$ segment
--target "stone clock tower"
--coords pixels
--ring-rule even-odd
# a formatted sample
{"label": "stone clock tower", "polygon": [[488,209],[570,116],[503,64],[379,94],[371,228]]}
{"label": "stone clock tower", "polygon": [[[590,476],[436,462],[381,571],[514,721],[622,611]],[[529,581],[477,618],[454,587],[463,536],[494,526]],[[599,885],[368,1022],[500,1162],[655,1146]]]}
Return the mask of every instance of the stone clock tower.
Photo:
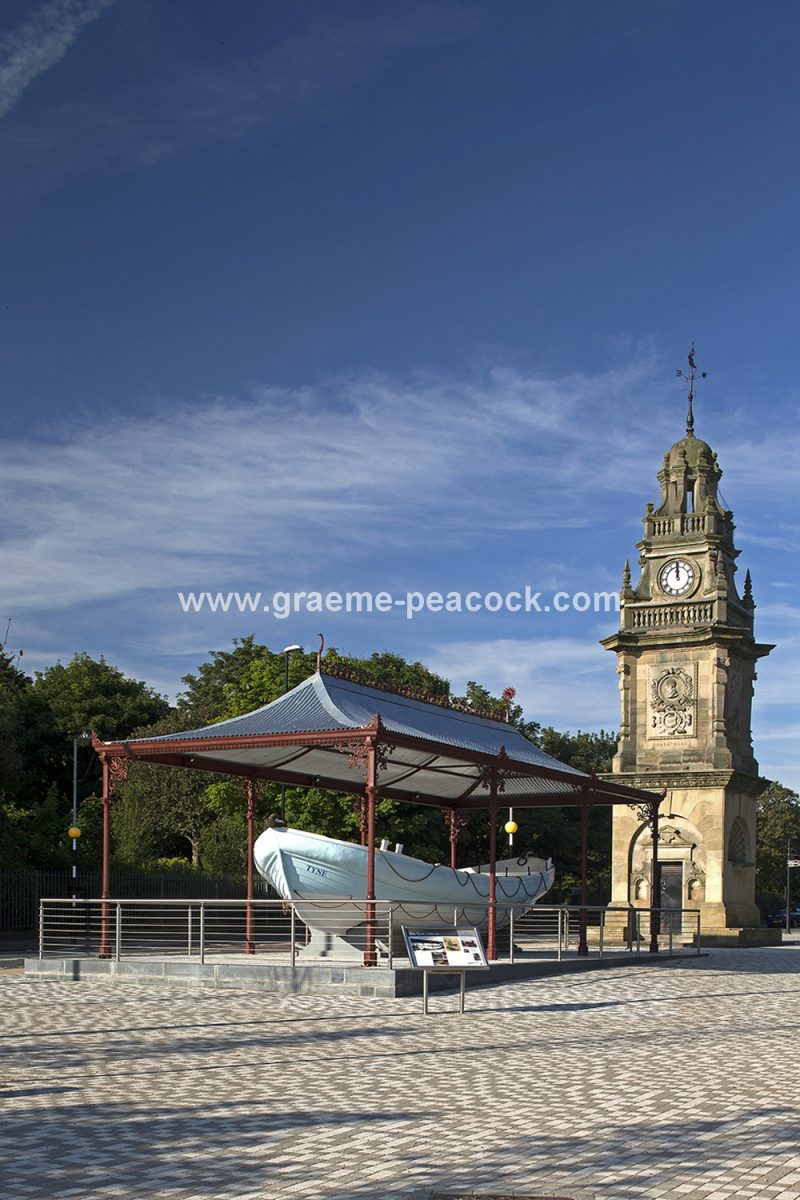
{"label": "stone clock tower", "polygon": [[[751,709],[756,662],[774,647],[754,641],[754,604],[748,571],[741,594],[737,588],[733,519],[717,492],[721,473],[715,452],[693,433],[692,401],[695,372],[693,353],[689,356],[689,413],[686,436],[670,447],[658,476],[662,494],[658,507],[646,505],[643,537],[639,544],[641,575],[634,588],[627,562],[623,576],[620,630],[600,643],[617,654],[621,704],[621,733],[613,768],[613,780],[654,791],[667,790],[660,808],[657,856],[661,886],[656,908],[700,908],[703,935],[724,940],[755,941],[760,920],[755,901],[755,800],[763,786],[751,742]],[[611,904],[651,907],[650,885],[653,848],[649,828],[629,807],[614,807]]]}

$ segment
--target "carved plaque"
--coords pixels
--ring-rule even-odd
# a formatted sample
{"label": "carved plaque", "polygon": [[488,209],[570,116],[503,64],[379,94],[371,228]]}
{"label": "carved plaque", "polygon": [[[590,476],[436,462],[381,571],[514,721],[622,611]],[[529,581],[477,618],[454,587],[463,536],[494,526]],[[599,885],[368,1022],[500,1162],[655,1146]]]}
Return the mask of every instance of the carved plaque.
{"label": "carved plaque", "polygon": [[668,666],[650,667],[648,681],[648,711],[647,734],[649,738],[684,738],[696,736],[696,663],[687,663]]}

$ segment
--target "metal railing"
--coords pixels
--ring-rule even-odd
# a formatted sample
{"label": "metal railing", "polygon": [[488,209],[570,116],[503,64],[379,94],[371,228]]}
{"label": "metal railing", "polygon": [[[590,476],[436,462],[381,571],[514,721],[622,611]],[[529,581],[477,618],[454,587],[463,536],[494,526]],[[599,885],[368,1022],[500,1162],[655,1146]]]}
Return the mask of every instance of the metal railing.
{"label": "metal railing", "polygon": [[[317,900],[311,901],[249,900],[42,899],[39,916],[39,958],[96,957],[115,960],[158,957],[199,961],[222,955],[269,956],[290,964],[340,961],[382,963],[391,967],[395,958],[405,957],[400,926],[408,923],[409,905],[393,901]],[[582,949],[602,956],[612,950],[638,954],[651,948],[650,910],[624,907],[535,906],[519,917],[511,906],[497,904],[497,948],[500,959],[512,962],[536,955],[562,959],[565,954]],[[670,954],[688,949],[700,952],[700,915],[698,910],[654,910],[659,914],[657,946]],[[429,906],[416,905],[414,925],[422,918],[431,927],[474,925],[481,918],[475,907]]]}
{"label": "metal railing", "polygon": [[651,914],[656,913],[658,926],[656,941],[659,951],[665,951],[670,955],[688,949],[699,954],[701,943],[701,917],[698,909],[652,909],[627,906],[541,906],[537,905],[518,918],[511,910],[509,924],[509,958],[511,962],[527,951],[552,948],[559,961],[566,952],[580,947],[582,927],[585,931],[586,948],[597,952],[600,957],[610,951],[622,949],[637,955],[651,947]]}
{"label": "metal railing", "polygon": [[78,900],[42,899],[40,909],[39,934],[39,958],[72,956],[116,959],[145,957],[188,958],[204,963],[208,957],[221,954],[276,955],[295,964],[298,960],[349,958],[361,962],[365,953],[392,960],[392,905],[385,901],[365,902],[316,900],[299,906],[320,927],[313,930],[299,917],[297,903],[278,900]]}
{"label": "metal railing", "polygon": [[[110,878],[111,895],[119,898],[198,899],[244,899],[246,895],[244,878],[220,875],[212,875],[191,871],[160,872],[132,869],[112,868]],[[34,868],[13,870],[0,868],[0,931],[33,930],[37,924],[41,897],[56,897],[71,898],[74,891],[70,868],[39,870]],[[101,870],[79,870],[77,895],[92,897],[100,892],[102,884]],[[254,881],[257,896],[265,898],[269,895],[267,882],[257,875]]]}

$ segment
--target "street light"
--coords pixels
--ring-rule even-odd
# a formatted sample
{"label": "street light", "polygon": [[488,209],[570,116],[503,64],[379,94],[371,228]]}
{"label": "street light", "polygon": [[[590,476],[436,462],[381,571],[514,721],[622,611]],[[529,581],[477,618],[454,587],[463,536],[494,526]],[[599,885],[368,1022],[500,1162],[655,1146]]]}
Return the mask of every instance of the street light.
{"label": "street light", "polygon": [[[292,644],[285,647],[283,651],[284,657],[284,694],[288,692],[289,688],[289,662],[291,654],[297,652],[303,653],[303,647],[298,644]],[[281,820],[285,822],[286,810],[286,786],[283,782],[281,785],[281,806],[280,810]]]}
{"label": "street light", "polygon": [[283,652],[284,656],[284,693],[289,691],[289,659],[291,654],[295,652],[303,652],[303,647],[298,644],[293,644],[284,648]]}
{"label": "street light", "polygon": [[77,824],[77,771],[78,759],[77,750],[79,741],[85,741],[91,739],[91,733],[87,731],[78,731],[72,735],[73,747],[73,800],[72,825],[68,833],[72,841],[72,895],[73,903],[77,898],[77,840],[80,835]]}
{"label": "street light", "polygon": [[518,823],[514,820],[513,809],[510,807],[508,811],[509,813],[509,818],[504,827],[505,831],[508,835],[509,853],[513,856],[514,835],[518,830]]}
{"label": "street light", "polygon": [[791,836],[787,840],[787,859],[786,882],[786,899],[785,926],[787,934],[791,934],[791,870],[800,866],[800,854],[792,853],[791,842]]}

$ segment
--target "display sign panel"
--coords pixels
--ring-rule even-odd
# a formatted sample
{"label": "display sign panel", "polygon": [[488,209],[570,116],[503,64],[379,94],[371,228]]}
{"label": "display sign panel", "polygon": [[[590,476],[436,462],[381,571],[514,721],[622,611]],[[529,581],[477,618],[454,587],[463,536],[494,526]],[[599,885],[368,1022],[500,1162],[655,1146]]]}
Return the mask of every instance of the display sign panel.
{"label": "display sign panel", "polygon": [[401,926],[411,966],[419,969],[460,971],[468,969],[489,969],[480,935],[475,927],[453,927],[420,929]]}

